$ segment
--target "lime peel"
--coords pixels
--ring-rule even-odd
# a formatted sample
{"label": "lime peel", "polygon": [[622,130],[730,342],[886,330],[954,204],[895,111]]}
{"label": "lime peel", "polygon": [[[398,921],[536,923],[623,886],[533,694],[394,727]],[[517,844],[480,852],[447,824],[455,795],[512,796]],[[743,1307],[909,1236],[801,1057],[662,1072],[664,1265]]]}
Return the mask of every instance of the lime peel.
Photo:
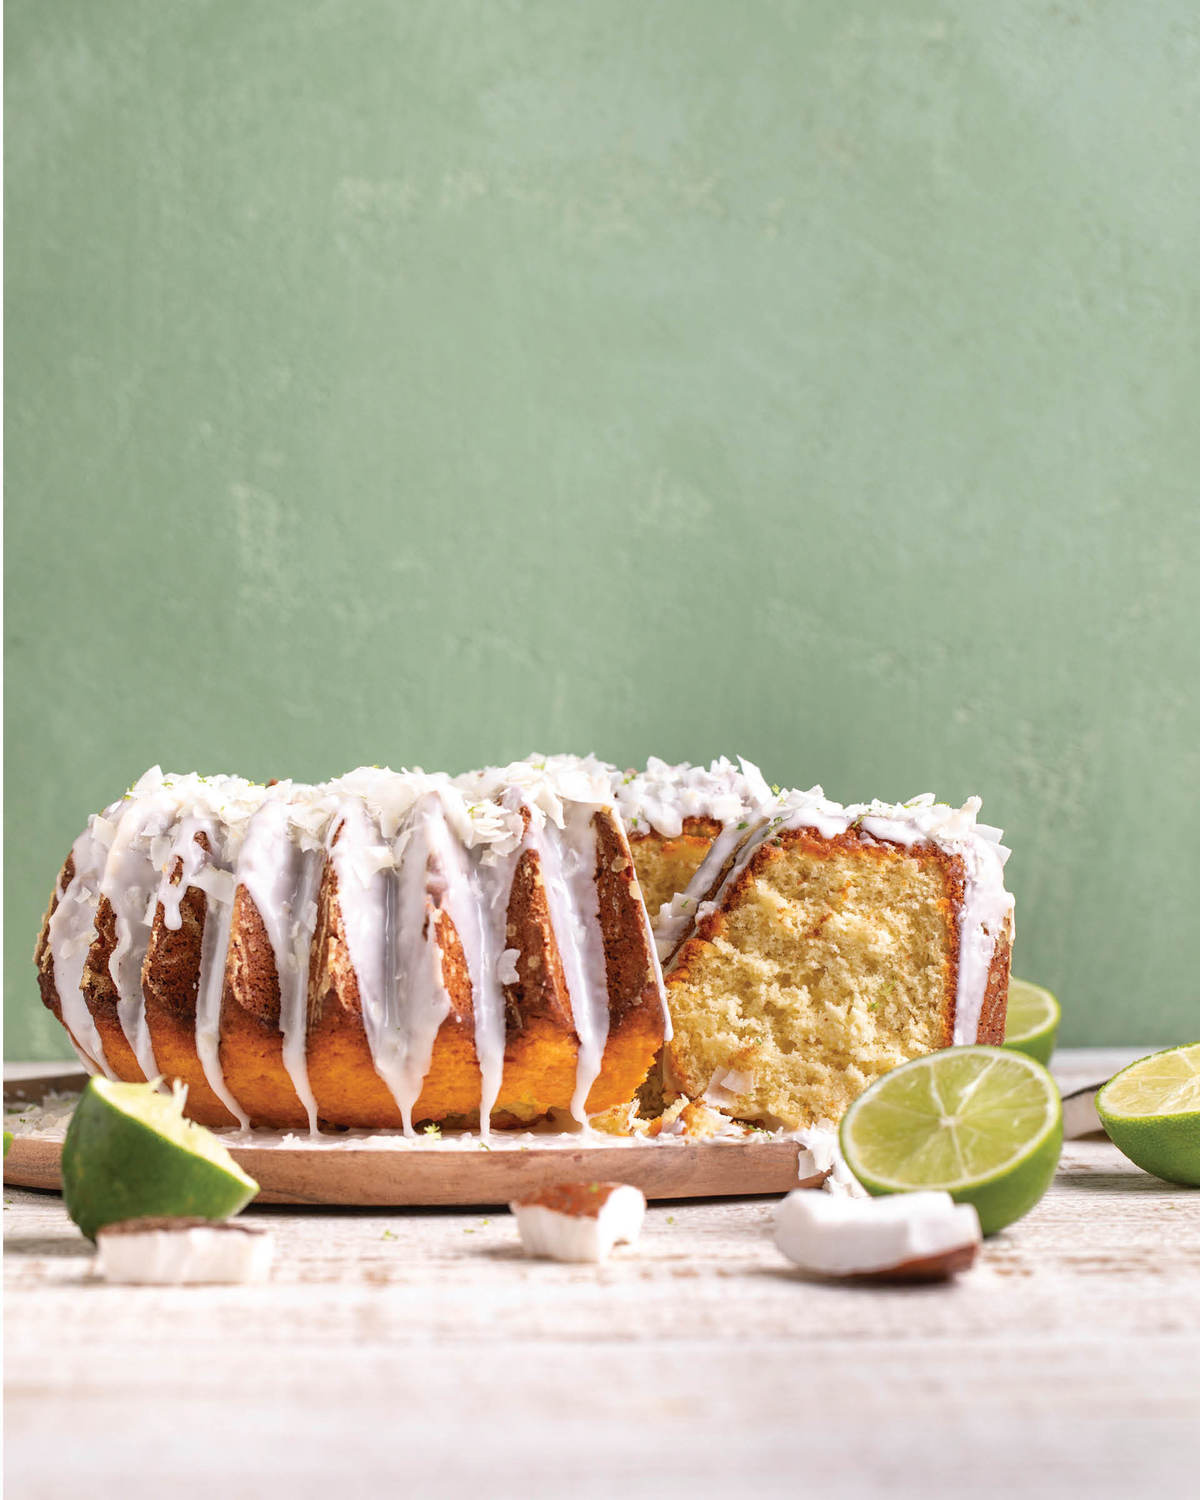
{"label": "lime peel", "polygon": [[209,1130],[186,1119],[182,1111],[187,1092],[179,1086],[170,1093],[159,1092],[154,1084],[121,1083],[94,1076],[83,1092],[67,1131],[62,1154],[63,1196],[68,1212],[83,1234],[92,1239],[105,1224],[147,1216],[188,1216],[220,1221],[240,1211],[258,1191],[258,1184],[238,1166],[222,1143]]}
{"label": "lime peel", "polygon": [[1142,1169],[1166,1181],[1189,1186],[1200,1186],[1200,1041],[1164,1050],[1133,1062],[1105,1084],[1096,1097],[1096,1111],[1105,1130],[1118,1149]]}
{"label": "lime peel", "polygon": [[1014,977],[1009,980],[1004,1043],[1005,1048],[1021,1052],[1044,1064],[1048,1063],[1053,1052],[1062,1011],[1055,996],[1042,986]]}

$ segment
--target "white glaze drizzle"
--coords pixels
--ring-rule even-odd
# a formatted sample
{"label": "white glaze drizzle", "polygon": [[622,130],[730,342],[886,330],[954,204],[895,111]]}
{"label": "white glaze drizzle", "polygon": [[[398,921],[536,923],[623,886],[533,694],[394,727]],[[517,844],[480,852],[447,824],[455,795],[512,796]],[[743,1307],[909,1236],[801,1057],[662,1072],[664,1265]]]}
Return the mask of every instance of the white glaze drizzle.
{"label": "white glaze drizzle", "polygon": [[344,933],[355,974],[364,1029],[376,1069],[390,1086],[389,1074],[379,1068],[382,1057],[386,1069],[390,1054],[384,1041],[389,1009],[385,988],[387,917],[392,850],[383,840],[377,821],[372,820],[364,805],[351,797],[340,808],[331,830],[330,856],[334,870]]}
{"label": "white glaze drizzle", "polygon": [[571,1105],[572,1116],[586,1124],[586,1099],[601,1070],[609,1026],[609,1001],[605,957],[596,881],[597,845],[591,804],[571,804],[565,809],[562,825],[547,818],[539,829],[535,819],[530,819],[530,845],[538,855],[551,921],[569,997],[578,1043],[576,1082]]}
{"label": "white glaze drizzle", "polygon": [[282,1063],[308,1119],[310,1134],[317,1132],[317,1106],[309,1082],[306,1057],[310,955],[317,918],[317,901],[325,854],[313,830],[298,831],[293,819],[293,801],[303,799],[310,805],[321,800],[305,796],[309,789],[282,783],[272,788],[247,826],[236,868],[236,883],[244,888],[260,915],[272,948],[279,986]]}
{"label": "white glaze drizzle", "polygon": [[451,1010],[451,999],[444,979],[441,950],[437,936],[435,888],[444,878],[443,842],[449,838],[442,802],[434,793],[416,803],[407,828],[400,836],[398,862],[388,912],[391,923],[384,950],[393,960],[385,988],[393,1015],[389,1037],[376,1043],[375,1066],[390,1088],[400,1108],[405,1134],[414,1135],[413,1110],[427,1076],[439,1029]]}
{"label": "white glaze drizzle", "polygon": [[[443,973],[436,918],[450,886],[466,877],[464,851],[447,826],[446,809],[436,784],[421,792],[414,782],[415,801],[407,811],[396,810],[397,833],[388,839],[383,824],[387,819],[363,803],[347,802],[332,852],[346,937],[358,982],[364,1027],[374,1066],[396,1101],[406,1134],[413,1134],[413,1110],[427,1073],[437,1032],[452,1008]],[[458,932],[466,952],[470,933]]]}
{"label": "white glaze drizzle", "polygon": [[461,788],[444,775],[358,771],[334,784],[347,797],[331,848],[348,946],[358,981],[363,1020],[374,1065],[395,1100],[407,1133],[413,1132],[412,1112],[427,1073],[438,1029],[450,1010],[435,917],[443,911],[453,923],[464,953],[471,989],[475,1046],[481,1074],[480,1127],[485,1134],[502,1081],[506,1013],[501,979],[508,900],[523,828],[519,811],[501,808],[489,798],[469,804]]}
{"label": "white glaze drizzle", "polygon": [[94,836],[97,818],[93,817],[71,847],[74,869],[70,882],[58,891],[58,903],[47,926],[55,988],[59,998],[63,1022],[71,1034],[75,1047],[92,1071],[101,1071],[111,1078],[115,1076],[108,1064],[101,1039],[82,994],[82,978],[88,952],[94,937],[94,924],[99,898],[99,885],[106,857],[104,845]]}
{"label": "white glaze drizzle", "polygon": [[[181,926],[181,902],[192,885],[205,891],[206,909],[197,992],[196,1050],[209,1085],[239,1122],[249,1123],[224,1083],[218,1056],[220,1015],[235,881],[229,867],[248,823],[266,794],[266,789],[236,777],[164,776],[156,766],[138,781],[124,799],[91,825],[109,851],[101,886],[113,907],[117,942],[108,967],[118,994],[117,1007],[122,1028],[146,1077],[155,1078],[157,1067],[148,1031],[141,975],[157,905],[162,905],[165,926],[174,931]],[[209,841],[209,852],[197,840],[201,833]],[[178,863],[180,878],[172,879]]]}
{"label": "white glaze drizzle", "polygon": [[445,878],[436,891],[438,905],[450,916],[462,946],[471,985],[475,1047],[481,1075],[480,1132],[486,1138],[490,1128],[490,1116],[501,1087],[506,1030],[504,993],[500,975],[506,946],[506,917],[518,853],[515,849],[489,859],[464,847],[458,840],[446,839],[441,849],[441,869]]}
{"label": "white glaze drizzle", "polygon": [[68,1039],[73,1050],[89,1075],[96,1075],[101,1071],[93,1060],[79,1047],[74,1038],[68,1032]]}
{"label": "white glaze drizzle", "polygon": [[[233,873],[222,867],[227,856],[224,837],[216,822],[191,815],[182,818],[174,854],[182,861],[183,873],[174,888],[169,916],[164,900],[164,919],[169,927],[177,929],[181,922],[180,905],[185,890],[196,887],[204,890],[206,901],[196,999],[195,1046],[208,1086],[243,1129],[249,1126],[249,1118],[226,1085],[219,1057],[220,1025],[235,889]],[[210,841],[207,851],[198,840],[201,833]]]}
{"label": "white glaze drizzle", "polygon": [[[538,853],[554,937],[563,966],[578,1042],[576,1080],[571,1109],[576,1120],[586,1121],[586,1099],[601,1070],[609,1026],[607,975],[596,881],[597,844],[593,818],[599,808],[609,809],[621,829],[615,789],[626,782],[618,770],[594,757],[533,755],[504,767],[466,773],[456,781],[468,794],[495,800],[508,809],[525,808],[528,814],[527,844]],[[665,1036],[670,1036],[671,1024],[657,955],[649,933],[649,918],[644,917],[652,980],[657,988]]]}
{"label": "white glaze drizzle", "polygon": [[122,1031],[147,1081],[156,1079],[159,1072],[149,1033],[142,987],[142,971],[151,936],[156,905],[152,898],[161,878],[150,856],[151,840],[160,836],[170,827],[177,813],[174,798],[160,786],[145,796],[125,799],[112,819],[113,835],[100,887],[101,894],[109,900],[114,916],[116,942],[109,959],[109,972],[117,992],[117,1012]]}

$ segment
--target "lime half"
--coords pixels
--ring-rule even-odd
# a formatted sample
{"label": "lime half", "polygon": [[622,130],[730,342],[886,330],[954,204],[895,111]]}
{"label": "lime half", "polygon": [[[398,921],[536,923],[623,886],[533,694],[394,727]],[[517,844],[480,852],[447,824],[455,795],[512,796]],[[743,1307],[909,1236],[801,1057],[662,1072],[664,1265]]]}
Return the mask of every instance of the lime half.
{"label": "lime half", "polygon": [[1055,996],[1045,988],[1013,977],[1009,982],[1004,1046],[1032,1057],[1044,1064],[1048,1063],[1053,1052],[1061,1011]]}
{"label": "lime half", "polygon": [[841,1149],[850,1169],[868,1191],[876,1195],[922,1189],[943,1189],[956,1200],[976,1206],[984,1234],[992,1234],[1020,1218],[1041,1199],[1053,1177],[1062,1145],[1061,1101],[1054,1080],[1040,1063],[1020,1053],[985,1045],[948,1048],[910,1061],[883,1075],[850,1106],[840,1126]]}
{"label": "lime half", "polygon": [[220,1221],[238,1212],[258,1191],[257,1183],[239,1168],[220,1141],[210,1131],[183,1118],[181,1095],[158,1093],[152,1084],[117,1083],[95,1076],[91,1078],[72,1116],[62,1151],[63,1196],[69,1215],[88,1239],[106,1224],[144,1216],[190,1216]]}
{"label": "lime half", "polygon": [[1135,1062],[1110,1079],[1097,1096],[1096,1107],[1106,1133],[1124,1154],[1143,1170],[1170,1182],[1200,1186],[1200,1042],[1165,1050]]}

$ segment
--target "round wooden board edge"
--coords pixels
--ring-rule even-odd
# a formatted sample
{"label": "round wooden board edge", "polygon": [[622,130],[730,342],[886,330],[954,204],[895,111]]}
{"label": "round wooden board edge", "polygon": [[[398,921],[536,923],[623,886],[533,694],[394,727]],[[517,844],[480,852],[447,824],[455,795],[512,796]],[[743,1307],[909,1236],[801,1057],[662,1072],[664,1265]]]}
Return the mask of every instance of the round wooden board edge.
{"label": "round wooden board edge", "polygon": [[[234,1159],[262,1186],[256,1203],[301,1206],[382,1207],[495,1206],[562,1181],[617,1180],[639,1187],[650,1200],[775,1195],[823,1184],[827,1171],[800,1179],[798,1141],[749,1139],[743,1142],[668,1141],[572,1148],[561,1146],[482,1151],[477,1143],[460,1151],[442,1145],[436,1149],[363,1147],[229,1146]],[[3,1168],[6,1185],[61,1192],[60,1144],[50,1139],[16,1136]],[[87,1075],[55,1073],[5,1083],[5,1106],[40,1102],[48,1092],[80,1089]]]}
{"label": "round wooden board edge", "polygon": [[[776,1195],[795,1189],[820,1187],[827,1172],[800,1179],[796,1141],[721,1144],[701,1142],[582,1148],[506,1149],[482,1154],[477,1147],[459,1152],[443,1148],[428,1153],[344,1148],[328,1151],[298,1147],[231,1147],[231,1155],[262,1187],[256,1203],[301,1206],[387,1207],[495,1206],[561,1181],[617,1180],[639,1187],[650,1200]],[[5,1163],[5,1185],[61,1191],[60,1146],[56,1141],[16,1137]]]}

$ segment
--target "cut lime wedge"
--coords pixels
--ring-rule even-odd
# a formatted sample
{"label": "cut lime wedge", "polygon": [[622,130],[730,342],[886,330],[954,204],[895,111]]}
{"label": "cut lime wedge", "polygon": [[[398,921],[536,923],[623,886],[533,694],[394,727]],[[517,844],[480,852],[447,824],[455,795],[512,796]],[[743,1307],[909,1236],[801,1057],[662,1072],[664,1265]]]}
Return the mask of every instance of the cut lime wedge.
{"label": "cut lime wedge", "polygon": [[62,1151],[63,1196],[70,1217],[89,1239],[105,1224],[146,1216],[188,1216],[219,1220],[236,1214],[257,1193],[257,1183],[239,1168],[220,1141],[209,1131],[183,1118],[181,1095],[160,1093],[150,1084],[116,1083],[100,1077],[91,1078],[72,1116]]}
{"label": "cut lime wedge", "polygon": [[1004,1046],[1026,1054],[1045,1064],[1049,1062],[1054,1048],[1061,1012],[1055,996],[1044,987],[1013,977],[1009,982]]}
{"label": "cut lime wedge", "polygon": [[991,1234],[1022,1217],[1043,1195],[1053,1177],[1062,1144],[1061,1103],[1057,1087],[1043,1065],[1021,1053],[984,1045],[945,1049],[913,1060],[883,1075],[849,1107],[840,1127],[841,1150],[852,1172],[872,1195],[937,1188],[977,1208],[984,1234]]}
{"label": "cut lime wedge", "polygon": [[1144,1170],[1167,1181],[1188,1185],[1200,1185],[1200,1042],[1157,1052],[1130,1065],[1109,1081],[1097,1096],[1096,1107],[1106,1133],[1126,1156]]}

